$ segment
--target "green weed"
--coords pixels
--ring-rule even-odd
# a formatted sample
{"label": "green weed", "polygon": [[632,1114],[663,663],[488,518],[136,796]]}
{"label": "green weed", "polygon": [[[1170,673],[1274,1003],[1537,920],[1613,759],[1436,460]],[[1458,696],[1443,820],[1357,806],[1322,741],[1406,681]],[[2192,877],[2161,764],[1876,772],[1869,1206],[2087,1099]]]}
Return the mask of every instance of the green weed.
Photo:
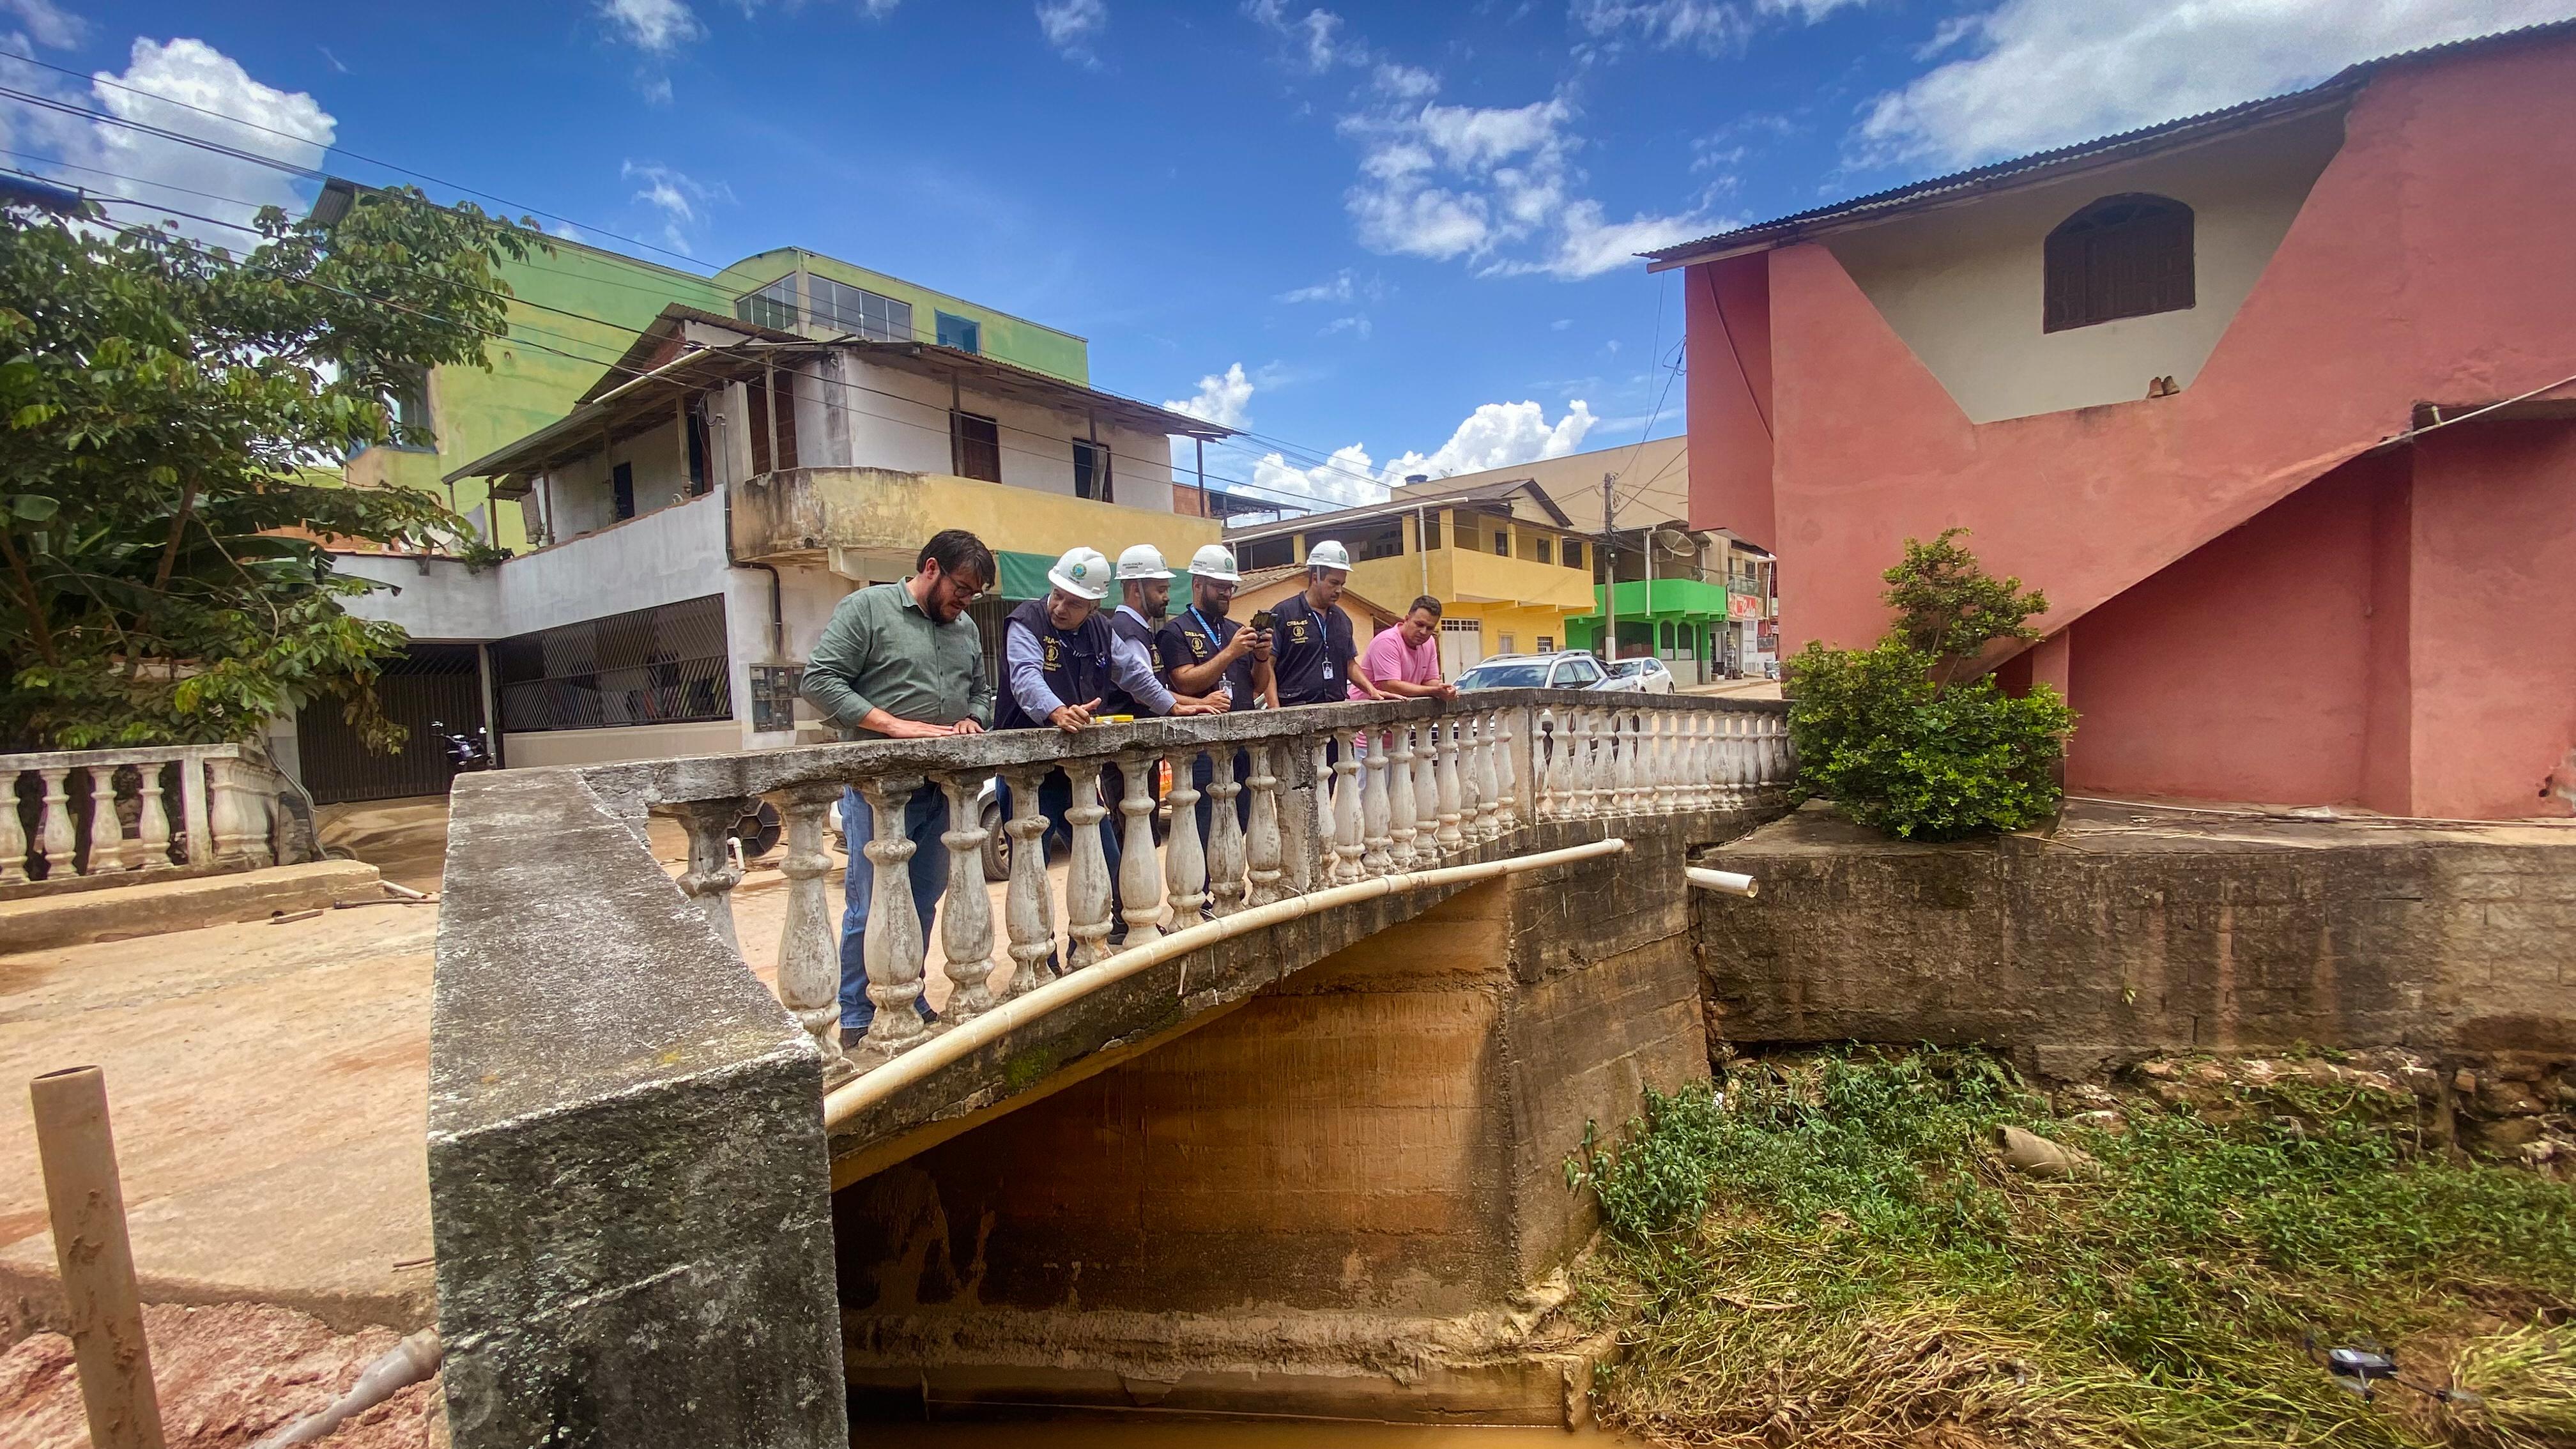
{"label": "green weed", "polygon": [[[1586,1328],[1612,1328],[1620,1358],[1599,1380],[1607,1418],[1662,1440],[1699,1445],[2417,1445],[2442,1442],[2430,1419],[2346,1396],[2303,1355],[2305,1334],[2396,1342],[2464,1321],[2487,1303],[2556,1312],[2576,1303],[2576,1192],[2524,1172],[2446,1162],[2354,1100],[2310,1092],[2296,1115],[2226,1124],[2143,1108],[2119,1134],[2060,1121],[1998,1061],[1974,1054],[1925,1052],[1888,1056],[1828,1055],[1789,1067],[1740,1062],[1722,1087],[1652,1095],[1612,1149],[1590,1142],[1568,1165],[1569,1183],[1598,1195],[1609,1239],[1572,1301]],[[2007,1122],[2091,1154],[2096,1168],[2073,1181],[2035,1182],[2004,1168],[1992,1144]],[[2549,1422],[2545,1393],[2516,1422]]]}

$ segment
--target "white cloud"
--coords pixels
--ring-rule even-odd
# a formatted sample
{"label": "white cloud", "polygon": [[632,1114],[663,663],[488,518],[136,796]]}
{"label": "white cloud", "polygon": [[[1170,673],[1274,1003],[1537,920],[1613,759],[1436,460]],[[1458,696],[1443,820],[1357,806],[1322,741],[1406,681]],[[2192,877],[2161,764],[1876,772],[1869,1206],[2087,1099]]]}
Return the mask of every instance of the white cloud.
{"label": "white cloud", "polygon": [[1273,300],[1283,303],[1332,302],[1349,302],[1354,296],[1355,281],[1353,271],[1345,267],[1323,282],[1277,294]]}
{"label": "white cloud", "polygon": [[1338,65],[1357,65],[1367,63],[1369,53],[1364,45],[1342,39],[1343,19],[1337,14],[1317,7],[1299,15],[1291,15],[1284,0],[1246,0],[1242,12],[1289,45],[1294,58],[1306,69],[1318,75]]}
{"label": "white cloud", "polygon": [[[202,138],[303,169],[320,169],[337,123],[309,94],[282,91],[253,80],[238,62],[198,40],[178,38],[165,44],[139,38],[133,42],[124,72],[98,72],[87,99],[94,108],[130,120]],[[122,127],[66,119],[42,134],[74,170],[65,178],[88,189],[178,208],[235,223],[247,223],[261,205],[277,205],[296,215],[308,205],[310,188],[270,166],[222,155]],[[240,231],[179,218],[182,233],[240,252],[257,241]],[[110,217],[121,224],[146,219],[135,207],[110,207]]]}
{"label": "white cloud", "polygon": [[861,14],[868,19],[883,19],[897,9],[901,0],[860,0],[859,9]]}
{"label": "white cloud", "polygon": [[54,49],[67,49],[77,46],[86,34],[87,22],[58,8],[48,0],[0,0],[0,12],[14,16],[24,27],[24,35],[36,45]]}
{"label": "white cloud", "polygon": [[2118,0],[2006,0],[1995,8],[1945,26],[1933,50],[1964,44],[1970,52],[1875,100],[1856,134],[1856,149],[1870,164],[1920,160],[1957,166],[2038,150],[2250,100],[2313,82],[2356,60],[2576,14],[2567,0]]}
{"label": "white cloud", "polygon": [[1353,314],[1335,318],[1319,331],[1318,336],[1328,336],[1348,331],[1364,341],[1372,334],[1373,326],[1369,317],[1364,314]]}
{"label": "white cloud", "polygon": [[1389,104],[1343,118],[1340,130],[1362,143],[1359,180],[1344,199],[1361,244],[1381,252],[1444,260],[1466,257],[1485,275],[1538,273],[1575,281],[1632,263],[1628,253],[1709,230],[1700,215],[1636,215],[1625,221],[1608,222],[1600,203],[1571,195],[1582,179],[1571,158],[1582,142],[1570,132],[1576,109],[1563,95],[1517,107]]}
{"label": "white cloud", "polygon": [[1240,362],[1235,362],[1223,373],[1201,377],[1197,394],[1191,399],[1165,402],[1165,408],[1229,428],[1238,428],[1243,424],[1255,387]]}
{"label": "white cloud", "polygon": [[673,250],[693,255],[688,240],[690,230],[705,219],[705,207],[714,202],[731,200],[730,190],[721,183],[703,184],[677,170],[657,164],[639,164],[630,160],[621,166],[621,179],[642,182],[642,188],[631,197],[663,213],[665,241]]}
{"label": "white cloud", "polygon": [[1373,84],[1381,92],[1400,99],[1415,100],[1426,99],[1438,91],[1440,83],[1432,73],[1421,68],[1391,63],[1379,63],[1373,72]]}
{"label": "white cloud", "polygon": [[1553,425],[1546,420],[1543,407],[1535,401],[1483,404],[1460,423],[1447,442],[1430,454],[1408,452],[1387,463],[1383,473],[1388,482],[1399,482],[1416,472],[1438,478],[1564,456],[1578,450],[1584,438],[1598,421],[1584,400],[1573,400]]}
{"label": "white cloud", "polygon": [[1579,27],[1597,39],[1615,40],[1633,33],[1659,48],[1692,47],[1713,55],[1739,50],[1765,20],[1790,19],[1812,25],[1836,11],[1865,4],[1867,0],[1574,0],[1569,13]]}
{"label": "white cloud", "polygon": [[1042,0],[1036,7],[1036,17],[1047,43],[1068,59],[1087,65],[1099,63],[1089,45],[1107,26],[1109,15],[1105,0]]}
{"label": "white cloud", "polygon": [[598,12],[611,23],[622,39],[653,55],[667,55],[683,43],[702,37],[705,29],[684,0],[602,0]]}

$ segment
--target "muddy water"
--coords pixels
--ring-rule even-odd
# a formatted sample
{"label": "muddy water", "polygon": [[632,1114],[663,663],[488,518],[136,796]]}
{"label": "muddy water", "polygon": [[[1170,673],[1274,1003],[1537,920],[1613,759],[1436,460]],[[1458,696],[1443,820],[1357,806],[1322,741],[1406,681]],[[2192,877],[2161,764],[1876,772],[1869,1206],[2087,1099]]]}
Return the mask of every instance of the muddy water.
{"label": "muddy water", "polygon": [[1136,1419],[1080,1416],[1039,1421],[864,1426],[854,1433],[854,1445],[899,1444],[918,1449],[1545,1449],[1570,1445],[1585,1449],[1643,1449],[1644,1441],[1590,1431],[1573,1434],[1555,1428],[1426,1426],[1347,1422],[1166,1418]]}

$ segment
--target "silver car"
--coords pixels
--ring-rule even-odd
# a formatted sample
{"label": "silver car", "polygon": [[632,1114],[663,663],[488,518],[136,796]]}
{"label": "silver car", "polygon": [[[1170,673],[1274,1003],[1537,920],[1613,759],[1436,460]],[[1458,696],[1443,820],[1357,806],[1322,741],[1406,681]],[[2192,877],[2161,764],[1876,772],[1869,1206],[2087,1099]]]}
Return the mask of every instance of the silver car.
{"label": "silver car", "polygon": [[1634,683],[1616,684],[1595,657],[1586,652],[1571,651],[1546,654],[1513,654],[1488,657],[1460,675],[1455,684],[1462,691],[1519,688],[1598,689],[1606,688],[1635,689]]}
{"label": "silver car", "polygon": [[1672,694],[1677,684],[1662,660],[1650,657],[1633,657],[1615,660],[1608,666],[1611,680],[1598,687],[1605,688],[1617,687],[1612,681],[1630,681],[1639,692],[1651,694]]}

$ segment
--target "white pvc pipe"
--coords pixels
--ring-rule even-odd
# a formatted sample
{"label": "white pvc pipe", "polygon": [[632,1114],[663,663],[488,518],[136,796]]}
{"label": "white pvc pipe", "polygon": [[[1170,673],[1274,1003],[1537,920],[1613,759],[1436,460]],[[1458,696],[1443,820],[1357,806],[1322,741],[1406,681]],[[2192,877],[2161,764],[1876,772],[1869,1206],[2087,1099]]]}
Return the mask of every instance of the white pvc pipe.
{"label": "white pvc pipe", "polygon": [[1758,895],[1758,883],[1751,875],[1687,866],[1685,873],[1689,884],[1695,888],[1751,899]]}
{"label": "white pvc pipe", "polygon": [[1342,904],[1470,882],[1626,851],[1626,841],[1616,837],[1582,845],[1500,860],[1384,876],[1296,896],[1169,933],[1149,945],[1121,953],[1006,1002],[828,1093],[823,1104],[827,1130],[1027,1023],[1141,971],[1216,942]]}

